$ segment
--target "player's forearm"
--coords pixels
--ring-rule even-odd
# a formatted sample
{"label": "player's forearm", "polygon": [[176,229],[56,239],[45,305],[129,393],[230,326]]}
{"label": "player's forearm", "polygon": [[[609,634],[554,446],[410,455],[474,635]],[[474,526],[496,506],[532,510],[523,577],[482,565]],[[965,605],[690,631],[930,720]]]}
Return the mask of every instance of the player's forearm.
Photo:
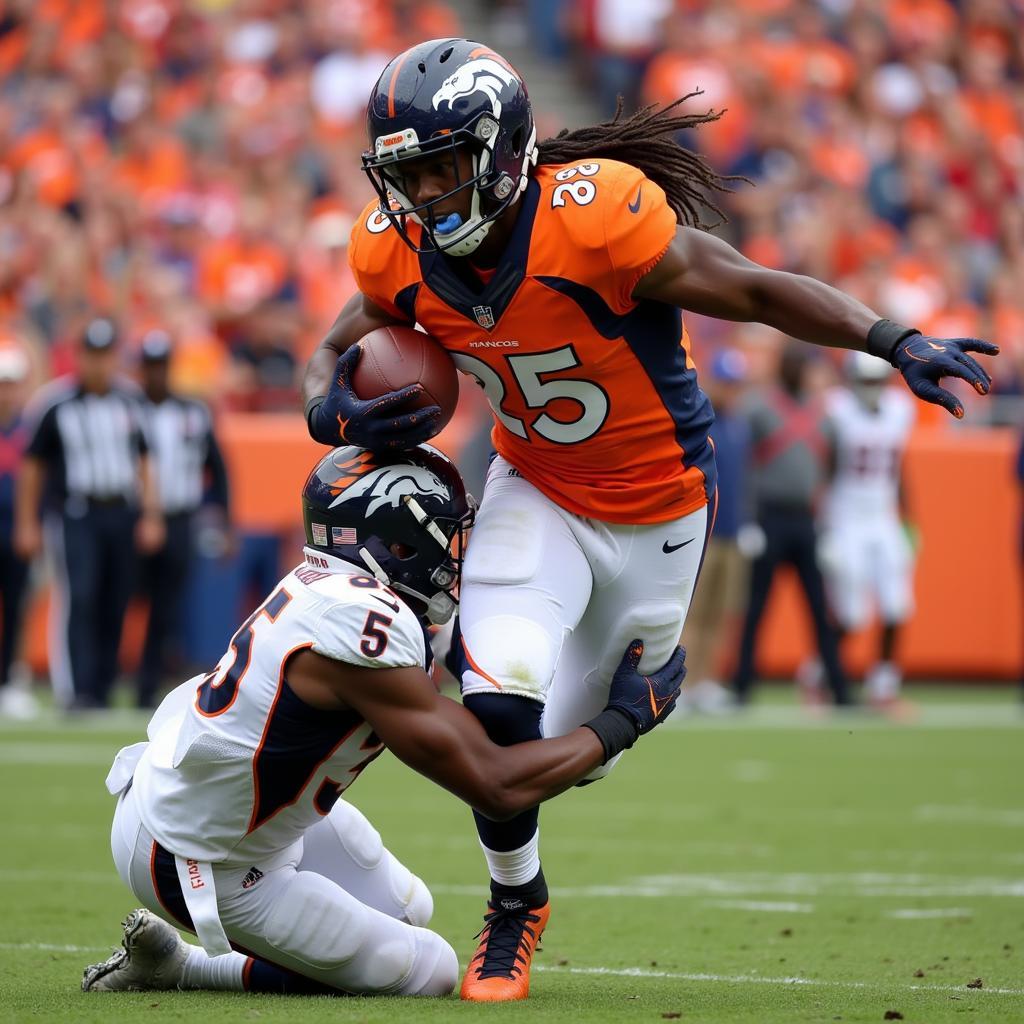
{"label": "player's forearm", "polygon": [[755,318],[789,336],[819,345],[858,350],[866,347],[868,332],[881,317],[855,298],[827,284],[806,276],[773,271],[761,271],[751,283],[751,298],[756,314]]}
{"label": "player's forearm", "polygon": [[500,748],[501,754],[491,760],[488,798],[493,805],[491,812],[480,810],[487,816],[500,820],[514,816],[570,788],[604,761],[604,752],[595,732],[582,727],[567,735],[553,739],[538,740]]}
{"label": "player's forearm", "polygon": [[327,346],[326,338],[324,343],[312,354],[306,368],[302,386],[302,401],[304,407],[313,398],[325,395],[329,389],[334,368],[339,354],[332,348]]}
{"label": "player's forearm", "polygon": [[308,362],[302,386],[302,399],[304,407],[314,398],[325,395],[330,389],[338,357],[367,334],[380,327],[401,322],[377,307],[357,291],[345,304],[334,323]]}

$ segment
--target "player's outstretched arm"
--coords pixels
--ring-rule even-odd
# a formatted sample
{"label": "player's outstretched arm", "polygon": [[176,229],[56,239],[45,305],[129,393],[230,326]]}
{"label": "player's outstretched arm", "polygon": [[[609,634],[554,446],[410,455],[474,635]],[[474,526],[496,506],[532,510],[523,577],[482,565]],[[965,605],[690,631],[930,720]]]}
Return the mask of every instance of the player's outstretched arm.
{"label": "player's outstretched arm", "polygon": [[887,321],[865,305],[840,290],[809,277],[769,269],[752,262],[727,243],[706,232],[681,226],[663,258],[638,283],[632,295],[638,299],[651,299],[724,320],[764,323],[790,336],[820,345],[867,351],[885,359],[901,371],[911,390],[921,399],[941,405],[958,418],[964,410],[956,396],[937,384],[944,375],[966,379],[980,394],[986,394],[992,382],[988,374],[969,353],[998,354],[998,346],[973,338],[942,339],[926,337],[916,330]]}
{"label": "player's outstretched arm", "polygon": [[685,672],[683,652],[679,649],[659,672],[644,677],[637,668],[643,645],[632,643],[614,677],[606,710],[566,736],[501,747],[492,742],[476,718],[459,704],[439,694],[420,668],[368,669],[338,662],[304,651],[289,663],[288,682],[303,701],[326,709],[347,706],[358,712],[396,756],[488,817],[501,821],[564,791],[661,722],[672,712]]}

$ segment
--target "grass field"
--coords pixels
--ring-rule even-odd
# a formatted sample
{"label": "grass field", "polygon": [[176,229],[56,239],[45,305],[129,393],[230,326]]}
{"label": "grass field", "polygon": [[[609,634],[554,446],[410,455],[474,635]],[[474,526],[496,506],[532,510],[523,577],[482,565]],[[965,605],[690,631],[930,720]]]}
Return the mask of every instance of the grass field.
{"label": "grass field", "polygon": [[[116,747],[142,737],[143,719],[127,713],[113,719],[0,726],[0,812],[4,853],[0,879],[0,1021],[165,1021],[258,1022],[508,1020],[830,1022],[876,1022],[893,1010],[909,1022],[1024,1022],[1024,716],[1012,692],[944,689],[922,693],[922,716],[913,726],[896,726],[857,714],[821,723],[807,722],[784,693],[770,697],[743,718],[712,722],[676,718],[633,750],[607,781],[559,798],[542,815],[544,861],[554,905],[528,1004],[481,1008],[456,1001],[305,999],[193,993],[86,996],[78,990],[83,965],[105,957],[120,937],[119,919],[135,904],[114,873],[107,844],[112,803],[101,784]],[[369,769],[347,795],[378,825],[391,849],[432,886],[436,903],[435,926],[467,960],[486,893],[481,860],[467,809],[386,756]]]}

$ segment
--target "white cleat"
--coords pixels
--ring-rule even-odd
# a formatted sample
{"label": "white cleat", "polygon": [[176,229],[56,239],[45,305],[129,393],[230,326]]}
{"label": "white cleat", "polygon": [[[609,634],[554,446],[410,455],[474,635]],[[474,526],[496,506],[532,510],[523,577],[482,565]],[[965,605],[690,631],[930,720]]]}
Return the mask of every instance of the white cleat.
{"label": "white cleat", "polygon": [[123,923],[124,935],[121,948],[104,962],[87,967],[83,975],[82,990],[87,992],[106,991],[137,991],[174,989],[180,985],[189,949],[176,930],[147,909],[138,909],[131,912]]}

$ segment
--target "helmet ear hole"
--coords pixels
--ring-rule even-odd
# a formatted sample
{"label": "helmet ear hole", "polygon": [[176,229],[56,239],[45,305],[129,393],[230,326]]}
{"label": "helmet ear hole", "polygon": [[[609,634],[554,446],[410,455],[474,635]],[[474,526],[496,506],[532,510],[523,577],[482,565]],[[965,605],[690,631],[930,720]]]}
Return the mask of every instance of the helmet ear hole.
{"label": "helmet ear hole", "polygon": [[410,545],[400,542],[394,542],[389,545],[388,551],[400,559],[408,559],[416,554],[416,549]]}
{"label": "helmet ear hole", "polygon": [[511,144],[512,154],[514,158],[520,157],[522,153],[524,132],[521,127],[516,129],[511,139]]}

